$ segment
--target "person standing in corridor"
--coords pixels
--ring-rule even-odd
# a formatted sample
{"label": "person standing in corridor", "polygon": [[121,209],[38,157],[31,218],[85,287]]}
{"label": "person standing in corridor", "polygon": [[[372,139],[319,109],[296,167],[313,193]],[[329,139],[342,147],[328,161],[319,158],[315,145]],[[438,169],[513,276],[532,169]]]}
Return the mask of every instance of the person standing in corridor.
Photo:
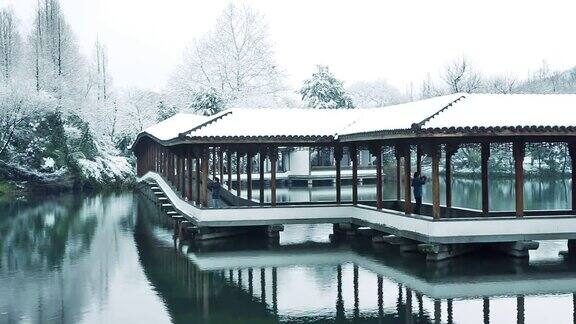
{"label": "person standing in corridor", "polygon": [[413,191],[414,197],[416,202],[414,210],[414,214],[420,214],[421,210],[422,200],[422,188],[424,184],[425,184],[427,179],[426,177],[421,175],[419,171],[418,171],[414,173],[414,176],[411,182],[411,186],[413,187]]}

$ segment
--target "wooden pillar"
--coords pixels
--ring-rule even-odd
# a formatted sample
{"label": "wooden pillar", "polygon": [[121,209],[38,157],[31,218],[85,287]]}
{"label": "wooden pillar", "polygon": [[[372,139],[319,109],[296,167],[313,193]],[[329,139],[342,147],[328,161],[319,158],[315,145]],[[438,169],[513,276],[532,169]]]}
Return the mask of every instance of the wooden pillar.
{"label": "wooden pillar", "polygon": [[228,189],[231,193],[232,189],[232,153],[229,147],[227,150],[227,168],[226,166],[227,172],[227,183]]}
{"label": "wooden pillar", "polygon": [[186,157],[183,152],[183,154],[181,156],[181,174],[180,181],[181,195],[184,199],[186,196]]}
{"label": "wooden pillar", "polygon": [[260,150],[259,155],[259,201],[261,205],[264,204],[265,199],[264,195],[265,183],[265,177],[264,179],[265,171],[265,160],[266,156],[265,152],[262,151],[264,150]]}
{"label": "wooden pillar", "polygon": [[524,173],[523,164],[525,152],[525,142],[513,142],[513,151],[515,170],[515,178],[516,212],[516,216],[521,218],[524,214]]}
{"label": "wooden pillar", "polygon": [[488,165],[489,167],[490,147],[490,143],[485,142],[481,144],[481,172],[482,184],[481,188],[482,192],[482,212],[484,216],[488,216],[490,207],[489,200],[489,172]]}
{"label": "wooden pillar", "polygon": [[201,201],[202,207],[208,207],[208,186],[209,164],[209,152],[208,148],[203,148],[202,150],[201,167],[201,194],[202,198]]}
{"label": "wooden pillar", "polygon": [[200,154],[197,153],[196,160],[196,184],[195,188],[196,196],[196,205],[199,206],[201,205],[202,196],[201,193],[201,161]]}
{"label": "wooden pillar", "polygon": [[236,195],[239,197],[241,197],[241,161],[242,155],[239,150],[236,153],[236,182],[237,180],[236,187]]}
{"label": "wooden pillar", "polygon": [[218,150],[218,167],[219,171],[220,183],[223,183],[224,181],[224,172],[223,153],[223,147],[220,147]]}
{"label": "wooden pillar", "polygon": [[376,144],[370,147],[370,153],[376,157],[376,166],[375,164],[376,170],[376,205],[377,209],[382,209],[383,205],[382,196],[382,149],[381,144]]}
{"label": "wooden pillar", "polygon": [[401,199],[401,166],[402,152],[402,148],[398,146],[395,146],[395,150],[396,170],[396,200],[398,204],[398,208],[399,208]]}
{"label": "wooden pillar", "polygon": [[193,173],[192,169],[193,165],[192,160],[193,159],[192,154],[192,152],[189,148],[187,151],[187,159],[186,157],[187,163],[187,174],[188,178],[187,185],[188,185],[187,190],[187,195],[188,201],[192,201],[193,197],[192,198],[193,177]]}
{"label": "wooden pillar", "polygon": [[356,145],[352,145],[350,146],[349,147],[349,152],[350,158],[352,162],[352,202],[355,206],[358,202],[358,160],[357,149]]}
{"label": "wooden pillar", "polygon": [[271,177],[270,181],[271,197],[271,204],[273,207],[276,206],[277,201],[276,190],[277,185],[276,180],[277,162],[278,156],[278,152],[276,147],[272,147],[274,148],[270,148],[268,152],[271,166]]}
{"label": "wooden pillar", "polygon": [[217,165],[216,160],[217,156],[216,151],[216,147],[212,147],[211,151],[212,159],[212,179],[216,178],[217,170]]}
{"label": "wooden pillar", "polygon": [[458,149],[458,145],[450,144],[445,145],[445,181],[446,189],[445,187],[446,203],[447,212],[449,215],[452,205],[452,158]]}
{"label": "wooden pillar", "polygon": [[439,146],[436,144],[431,146],[430,150],[430,154],[432,161],[432,187],[433,209],[433,218],[437,220],[441,218],[440,197],[439,169],[440,151]]}
{"label": "wooden pillar", "polygon": [[251,150],[247,152],[246,168],[247,182],[246,186],[247,190],[247,199],[250,200],[252,199],[252,164],[254,155]]}
{"label": "wooden pillar", "polygon": [[571,159],[571,209],[574,214],[576,214],[576,142],[570,142],[572,143],[568,143],[569,152]]}
{"label": "wooden pillar", "polygon": [[334,156],[335,164],[336,176],[335,180],[336,198],[336,204],[340,204],[342,200],[341,197],[341,163],[343,156],[343,151],[342,146],[338,145],[334,147]]}
{"label": "wooden pillar", "polygon": [[422,158],[423,150],[420,144],[417,146],[416,155],[416,171],[420,173],[422,172]]}
{"label": "wooden pillar", "polygon": [[180,190],[180,177],[181,173],[180,166],[180,156],[179,154],[175,154],[174,156],[175,160],[175,176],[174,178],[176,192]]}
{"label": "wooden pillar", "polygon": [[411,214],[412,212],[411,191],[412,193],[411,186],[411,156],[410,145],[406,145],[403,147],[404,169],[404,208],[405,214]]}

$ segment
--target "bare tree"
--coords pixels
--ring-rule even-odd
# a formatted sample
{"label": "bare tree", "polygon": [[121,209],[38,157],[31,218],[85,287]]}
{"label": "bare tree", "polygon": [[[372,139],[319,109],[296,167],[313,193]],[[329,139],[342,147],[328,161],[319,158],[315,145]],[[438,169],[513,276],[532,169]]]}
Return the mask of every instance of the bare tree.
{"label": "bare tree", "polygon": [[482,78],[480,74],[473,69],[469,61],[464,56],[463,58],[458,59],[447,65],[443,74],[442,77],[448,86],[449,92],[453,93],[466,92],[474,92],[480,90],[482,85]]}
{"label": "bare tree", "polygon": [[380,79],[381,80],[369,81],[360,81],[352,84],[347,88],[347,92],[356,106],[360,108],[375,107],[381,107],[402,102],[406,100],[405,99],[397,88],[389,84],[386,80]]}
{"label": "bare tree", "polygon": [[223,99],[228,102],[246,96],[257,94],[269,94],[281,90],[281,74],[278,70],[274,61],[272,47],[268,34],[267,26],[262,15],[247,6],[236,6],[230,3],[218,20],[213,30],[203,38],[194,42],[185,53],[183,61],[172,77],[169,88],[170,95],[176,98],[177,103],[188,106],[192,94],[214,88]]}
{"label": "bare tree", "polygon": [[488,81],[489,91],[497,93],[506,94],[515,92],[516,88],[518,84],[518,80],[514,77],[510,76],[497,76]]}
{"label": "bare tree", "polygon": [[17,29],[15,16],[12,10],[13,9],[5,8],[0,10],[0,66],[4,80],[9,80],[16,66],[20,48],[19,47],[21,43],[20,36]]}
{"label": "bare tree", "polygon": [[430,73],[429,74],[428,72],[426,77],[422,83],[420,91],[420,99],[424,99],[436,96],[440,94],[440,92],[437,88],[437,87],[432,80]]}

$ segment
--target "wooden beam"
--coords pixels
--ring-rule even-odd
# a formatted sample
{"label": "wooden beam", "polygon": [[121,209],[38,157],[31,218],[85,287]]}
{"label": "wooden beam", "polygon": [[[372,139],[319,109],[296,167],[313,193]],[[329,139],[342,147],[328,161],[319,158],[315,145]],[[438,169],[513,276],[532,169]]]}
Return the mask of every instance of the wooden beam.
{"label": "wooden beam", "polygon": [[404,171],[404,208],[405,214],[412,214],[411,189],[411,153],[409,144],[403,147]]}
{"label": "wooden beam", "polygon": [[259,155],[259,201],[261,205],[264,204],[265,200],[264,194],[265,184],[265,177],[264,179],[265,171],[265,165],[266,153],[262,150],[260,150]]}
{"label": "wooden beam", "polygon": [[521,218],[524,214],[524,173],[523,164],[525,152],[525,142],[513,142],[513,151],[515,170],[515,178],[516,212],[516,216]]}
{"label": "wooden beam", "polygon": [[576,214],[576,142],[572,142],[568,143],[569,152],[571,159],[571,208],[572,212]]}
{"label": "wooden beam", "polygon": [[353,144],[349,146],[349,152],[350,158],[352,162],[352,202],[355,206],[358,202],[358,154],[357,148],[355,144]]}
{"label": "wooden beam", "polygon": [[270,159],[271,167],[271,178],[270,182],[271,192],[271,204],[273,207],[276,206],[277,199],[276,192],[277,183],[276,182],[276,170],[277,166],[278,152],[276,147],[272,147],[271,149],[270,147],[268,154]]}
{"label": "wooden beam", "polygon": [[335,168],[336,170],[335,186],[336,192],[336,203],[339,204],[341,203],[341,163],[343,156],[343,150],[342,146],[338,145],[334,147]]}
{"label": "wooden beam", "polygon": [[482,212],[484,216],[488,216],[490,207],[489,198],[489,167],[490,147],[490,143],[481,143],[481,172],[482,184],[481,188],[482,192]]}

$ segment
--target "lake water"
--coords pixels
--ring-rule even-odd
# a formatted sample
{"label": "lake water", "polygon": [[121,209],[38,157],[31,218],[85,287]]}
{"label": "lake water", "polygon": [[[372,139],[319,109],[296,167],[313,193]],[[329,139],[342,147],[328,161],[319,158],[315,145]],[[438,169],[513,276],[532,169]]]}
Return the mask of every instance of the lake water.
{"label": "lake water", "polygon": [[[360,237],[336,241],[330,240],[331,226],[287,225],[278,243],[261,238],[210,241],[195,245],[175,245],[166,219],[146,200],[130,192],[108,194],[44,197],[25,202],[0,204],[0,323],[265,323],[282,322],[313,323],[336,322],[403,323],[573,323],[575,314],[576,262],[564,259],[557,254],[566,248],[566,241],[542,241],[539,250],[531,252],[530,260],[519,260],[488,254],[468,256],[438,264],[429,264],[418,254],[403,255],[394,247],[373,245],[368,238]],[[530,209],[569,207],[569,183],[562,181],[543,182],[527,181],[526,201]],[[454,187],[457,206],[478,208],[479,185],[475,181],[457,180]],[[494,209],[512,209],[513,193],[506,181],[491,183]],[[331,196],[331,188],[279,190],[285,200],[326,199]],[[362,198],[371,198],[373,188],[365,187],[360,190]]]}

